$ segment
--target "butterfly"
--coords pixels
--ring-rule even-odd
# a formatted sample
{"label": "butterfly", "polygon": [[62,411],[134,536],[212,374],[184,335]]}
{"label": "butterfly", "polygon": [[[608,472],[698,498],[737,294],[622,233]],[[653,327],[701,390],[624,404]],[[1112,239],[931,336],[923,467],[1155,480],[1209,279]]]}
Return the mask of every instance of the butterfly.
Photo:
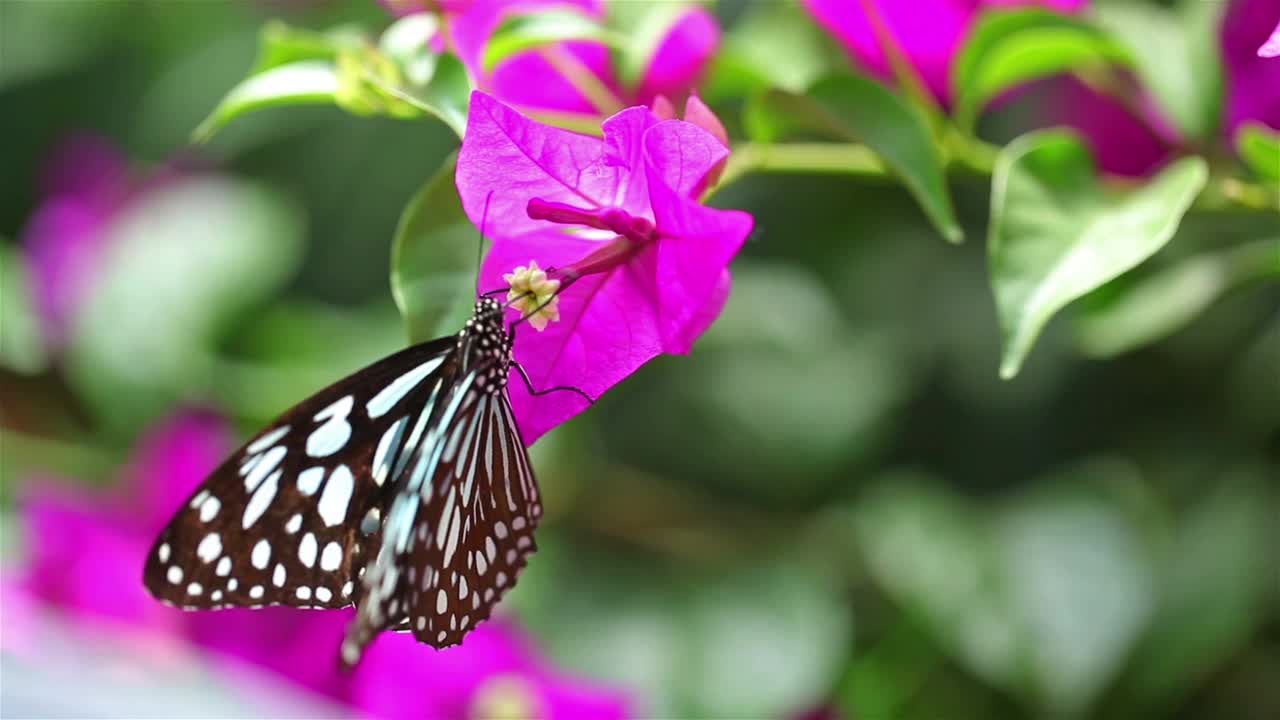
{"label": "butterfly", "polygon": [[278,605],[313,608],[357,607],[341,647],[340,662],[351,667],[380,630],[406,631],[438,649],[455,644],[489,615],[536,550],[533,533],[542,514],[539,490],[506,390],[512,363],[514,325],[504,328],[504,306],[483,295],[460,333],[412,346],[348,376],[288,410],[220,465],[179,509],[153,545],[144,570],[144,585],[159,600],[187,610]]}

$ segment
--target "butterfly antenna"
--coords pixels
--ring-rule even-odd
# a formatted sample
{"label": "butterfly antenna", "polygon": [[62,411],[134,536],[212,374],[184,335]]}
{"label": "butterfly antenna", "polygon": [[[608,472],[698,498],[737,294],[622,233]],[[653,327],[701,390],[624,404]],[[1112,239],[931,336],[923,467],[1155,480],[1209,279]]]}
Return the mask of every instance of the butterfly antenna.
{"label": "butterfly antenna", "polygon": [[484,249],[485,234],[485,230],[487,223],[487,216],[493,191],[490,191],[486,196],[484,207],[482,213],[482,220],[480,228],[480,233],[478,241],[475,277],[475,291],[478,296],[487,296],[495,293],[480,293],[479,288],[479,278]]}

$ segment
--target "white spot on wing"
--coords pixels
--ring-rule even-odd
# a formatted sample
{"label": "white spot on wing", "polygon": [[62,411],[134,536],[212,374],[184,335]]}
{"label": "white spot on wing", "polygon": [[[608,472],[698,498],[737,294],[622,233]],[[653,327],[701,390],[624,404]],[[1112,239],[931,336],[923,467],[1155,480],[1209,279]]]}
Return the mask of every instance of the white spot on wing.
{"label": "white spot on wing", "polygon": [[253,492],[268,474],[272,472],[283,459],[287,453],[285,446],[276,446],[267,451],[259,462],[254,465],[252,470],[245,479],[246,492]]}
{"label": "white spot on wing", "polygon": [[221,555],[223,547],[219,533],[215,532],[211,532],[206,535],[197,546],[197,556],[205,563],[211,563]]}
{"label": "white spot on wing", "polygon": [[325,468],[321,466],[315,466],[304,470],[297,476],[297,484],[299,492],[305,496],[311,496],[318,490],[325,474]]}
{"label": "white spot on wing", "polygon": [[325,421],[308,436],[306,444],[306,453],[312,457],[326,457],[340,450],[351,436],[352,428],[346,419],[354,404],[354,396],[347,395],[328,406],[315,415],[315,421]]}
{"label": "white spot on wing", "polygon": [[283,587],[287,578],[287,573],[286,569],[282,563],[277,563],[274,569],[272,581],[276,587]]}
{"label": "white spot on wing", "polygon": [[380,486],[385,483],[390,469],[391,458],[399,449],[399,441],[409,420],[407,416],[396,421],[382,436],[376,449],[372,464],[372,472],[374,481]]}
{"label": "white spot on wing", "polygon": [[290,426],[284,425],[269,432],[254,441],[246,447],[246,454],[252,454],[257,453],[271,446],[288,433]]}
{"label": "white spot on wing", "polygon": [[296,513],[285,523],[285,531],[289,534],[294,534],[300,529],[302,521],[302,517],[300,513]]}
{"label": "white spot on wing", "polygon": [[255,545],[251,554],[251,561],[254,567],[260,569],[265,569],[269,561],[271,554],[271,549],[270,542],[265,539],[260,539]]}
{"label": "white spot on wing", "polygon": [[171,547],[167,542],[160,545],[157,551],[158,560],[162,563],[167,563],[171,554]]}
{"label": "white spot on wing", "polygon": [[345,465],[339,465],[332,473],[325,487],[318,504],[318,512],[328,527],[336,526],[344,522],[348,511],[348,507],[354,488],[354,478],[349,468]]}
{"label": "white spot on wing", "polygon": [[370,419],[375,419],[383,415],[396,405],[401,399],[442,363],[443,356],[433,358],[408,371],[392,382],[365,404]]}
{"label": "white spot on wing", "polygon": [[207,523],[214,519],[219,511],[221,504],[217,497],[211,496],[204,500],[200,507],[200,518],[201,522]]}
{"label": "white spot on wing", "polygon": [[320,558],[320,566],[322,570],[329,571],[337,570],[341,564],[342,558],[342,546],[337,541],[330,541],[325,547]]}
{"label": "white spot on wing", "polygon": [[262,483],[250,498],[245,507],[242,523],[242,528],[247,530],[260,518],[274,498],[282,471],[276,471]]}
{"label": "white spot on wing", "polygon": [[167,571],[166,577],[169,582],[175,585],[181,582],[183,578],[183,573],[182,569],[176,566],[170,566]]}
{"label": "white spot on wing", "polygon": [[314,566],[318,549],[316,538],[314,533],[307,533],[303,537],[299,545],[298,551],[299,559],[305,566],[309,568]]}
{"label": "white spot on wing", "polygon": [[218,562],[215,568],[215,574],[220,577],[225,577],[229,574],[232,564],[231,558],[228,556],[223,556]]}

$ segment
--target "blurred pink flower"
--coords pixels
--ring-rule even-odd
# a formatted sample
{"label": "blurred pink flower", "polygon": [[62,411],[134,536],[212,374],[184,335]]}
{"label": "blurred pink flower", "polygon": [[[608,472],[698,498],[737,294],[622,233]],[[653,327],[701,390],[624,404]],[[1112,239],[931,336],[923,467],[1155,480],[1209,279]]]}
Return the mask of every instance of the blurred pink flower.
{"label": "blurred pink flower", "polygon": [[[438,652],[405,634],[383,634],[355,673],[341,673],[336,657],[351,610],[317,611],[274,608],[187,613],[160,604],[143,589],[140,568],[153,540],[174,510],[231,449],[231,434],[219,419],[206,413],[188,412],[176,416],[144,437],[116,488],[108,492],[93,492],[46,479],[28,484],[20,505],[27,530],[28,561],[16,578],[5,577],[6,614],[14,606],[16,595],[60,608],[86,620],[107,621],[177,638],[277,673],[302,687],[357,707],[374,717],[456,718],[455,708],[475,708],[510,679],[550,718],[623,717],[626,709],[623,696],[559,673],[534,653],[510,625],[496,621],[477,628],[460,648]],[[6,632],[21,628],[7,616]]]}
{"label": "blurred pink flower", "polygon": [[[1041,5],[1064,12],[1074,12],[1086,4],[1087,0],[916,0],[909,2],[894,0],[865,0],[872,4],[901,49],[937,99],[945,105],[951,100],[949,81],[952,60],[960,49],[977,15],[986,8],[1021,5]],[[892,79],[892,72],[864,6],[864,0],[803,0],[808,9],[823,26],[842,43],[848,53],[862,66],[884,79]]]}
{"label": "blurred pink flower", "polygon": [[42,180],[42,199],[24,229],[22,238],[31,276],[34,299],[45,339],[51,349],[57,350],[65,343],[76,311],[91,287],[97,266],[105,250],[109,222],[128,196],[128,169],[123,157],[104,139],[89,134],[68,137],[51,153]]}
{"label": "blurred pink flower", "polygon": [[605,17],[604,0],[483,0],[443,2],[432,0],[382,0],[383,4],[397,14],[427,11],[442,12],[452,45],[477,82],[477,87],[528,111],[547,111],[599,116],[611,114],[629,105],[647,104],[660,94],[678,98],[686,96],[701,78],[719,42],[720,30],[713,16],[702,7],[692,5],[680,11],[657,43],[638,78],[629,84],[620,79],[608,46],[595,40],[563,41],[514,53],[489,70],[484,67],[484,52],[490,38],[508,16],[551,10],[574,10],[599,21]]}
{"label": "blurred pink flower", "polygon": [[[459,155],[456,180],[465,211],[475,224],[483,224],[495,242],[480,271],[482,288],[506,287],[503,275],[534,260],[562,283],[558,303],[560,318],[543,331],[518,333],[514,353],[537,389],[572,385],[596,397],[661,352],[684,353],[719,314],[731,285],[727,266],[750,232],[754,220],[745,212],[707,208],[697,201],[711,171],[729,152],[716,137],[691,122],[659,119],[645,107],[631,107],[603,121],[603,139],[571,132],[532,121],[479,90],[472,95],[467,131]],[[574,393],[559,392],[533,398],[520,381],[509,385],[517,420],[528,443],[585,408],[585,400]]]}
{"label": "blurred pink flower", "polygon": [[[1053,93],[1038,120],[1043,124],[1067,125],[1080,131],[1092,145],[1103,169],[1121,175],[1144,176],[1153,172],[1177,154],[1178,131],[1162,117],[1154,102],[1145,100],[1134,107],[1125,107],[1116,99],[1104,96],[1071,78],[1052,80]],[[1266,41],[1268,29],[1280,22],[1280,4],[1270,0],[1235,0],[1228,5],[1223,18],[1220,35],[1225,75],[1225,93],[1222,122],[1223,135],[1230,140],[1243,122],[1254,121],[1280,130],[1280,65],[1257,54],[1257,47]]]}

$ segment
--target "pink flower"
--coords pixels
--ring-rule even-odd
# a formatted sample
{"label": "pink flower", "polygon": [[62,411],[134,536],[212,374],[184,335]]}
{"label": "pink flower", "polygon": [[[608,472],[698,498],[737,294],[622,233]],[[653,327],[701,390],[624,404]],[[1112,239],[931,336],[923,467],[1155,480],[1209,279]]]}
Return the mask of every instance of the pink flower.
{"label": "pink flower", "polygon": [[563,41],[514,53],[490,69],[485,69],[483,57],[489,39],[507,17],[547,10],[576,10],[593,19],[602,21],[606,13],[602,0],[485,0],[441,2],[430,0],[383,0],[383,4],[398,14],[435,10],[443,13],[453,48],[469,69],[479,88],[528,111],[547,111],[600,116],[611,114],[628,105],[647,104],[660,94],[684,98],[701,78],[719,42],[719,28],[713,16],[702,7],[691,6],[680,11],[655,46],[637,80],[625,83],[614,64],[609,46],[594,40]]}
{"label": "pink flower", "polygon": [[[865,0],[873,5],[904,54],[936,97],[945,104],[950,101],[949,79],[952,60],[960,49],[977,15],[986,8],[1019,5],[1041,5],[1065,12],[1077,11],[1087,0],[915,0],[908,2],[885,0]],[[804,0],[805,4],[820,24],[839,40],[859,64],[885,79],[893,77],[891,69],[864,6],[864,0]]]}
{"label": "pink flower", "polygon": [[97,136],[70,136],[53,151],[45,169],[41,203],[35,210],[23,231],[23,241],[31,276],[35,301],[45,339],[53,350],[64,345],[76,312],[88,292],[105,248],[108,224],[128,195],[128,172],[124,160],[110,144]]}
{"label": "pink flower", "polygon": [[[1177,153],[1178,131],[1164,119],[1153,101],[1145,100],[1136,107],[1125,107],[1113,98],[1103,96],[1072,78],[1058,78],[1048,82],[1049,98],[1037,123],[1067,125],[1079,130],[1092,145],[1104,170],[1122,175],[1143,176],[1152,173]],[[1236,0],[1229,4],[1224,15],[1220,35],[1226,83],[1222,128],[1226,137],[1231,139],[1241,124],[1252,120],[1280,130],[1280,72],[1274,62],[1258,55],[1257,49],[1266,39],[1267,29],[1280,22],[1280,4],[1264,0]]]}
{"label": "pink flower", "polygon": [[406,635],[386,633],[376,642],[355,674],[341,672],[336,657],[351,611],[318,611],[272,608],[189,613],[164,606],[144,591],[140,568],[153,540],[172,512],[231,449],[231,435],[221,421],[205,413],[181,414],[146,436],[113,492],[76,491],[70,484],[41,481],[28,485],[21,504],[31,553],[16,579],[4,576],[6,650],[22,649],[21,618],[10,617],[14,603],[29,599],[60,608],[87,622],[106,622],[198,645],[230,658],[270,670],[300,686],[361,709],[373,717],[461,718],[453,709],[478,707],[500,696],[504,679],[514,679],[548,718],[624,717],[625,700],[617,693],[562,674],[536,655],[509,623],[491,622],[477,628],[460,648],[438,652]]}
{"label": "pink flower", "polygon": [[[384,636],[355,670],[352,705],[373,716],[395,720],[447,720],[453,718],[514,718],[619,720],[627,715],[626,697],[554,671],[532,648],[523,634],[507,622],[491,621],[476,628],[462,646],[446,652],[427,649],[405,633]],[[405,687],[417,689],[406,694]]]}
{"label": "pink flower", "polygon": [[[754,220],[744,212],[708,208],[696,202],[710,172],[729,152],[718,139],[695,124],[678,120],[660,120],[644,107],[631,107],[603,121],[604,139],[582,135],[534,122],[479,90],[472,95],[467,132],[458,158],[457,184],[467,216],[495,239],[481,271],[481,288],[506,288],[501,276],[534,261],[562,283],[558,300],[559,319],[540,333],[528,328],[517,336],[514,356],[527,370],[536,389],[570,385],[596,397],[661,352],[684,353],[719,314],[731,286],[727,266],[750,232]],[[518,378],[509,385],[518,421],[527,443],[585,408],[586,400],[571,392],[557,392],[532,398]]]}

